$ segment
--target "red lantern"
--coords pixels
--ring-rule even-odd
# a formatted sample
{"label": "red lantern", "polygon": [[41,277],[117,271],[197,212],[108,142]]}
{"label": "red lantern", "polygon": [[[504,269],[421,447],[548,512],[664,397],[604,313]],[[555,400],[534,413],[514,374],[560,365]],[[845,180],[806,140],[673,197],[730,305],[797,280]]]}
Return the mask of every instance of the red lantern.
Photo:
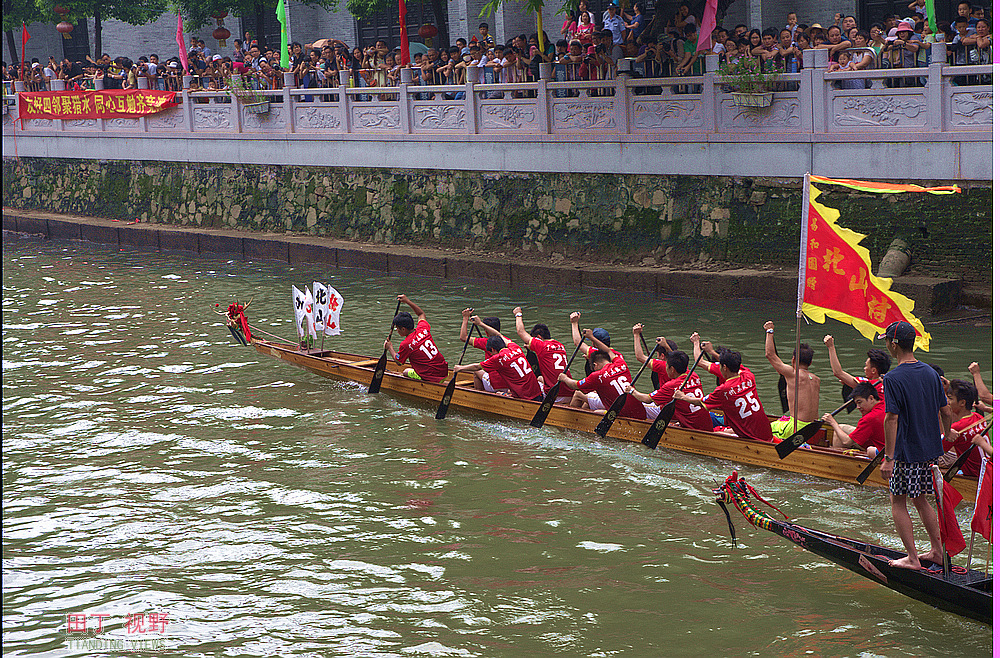
{"label": "red lantern", "polygon": [[70,34],[73,31],[74,27],[72,24],[64,20],[56,26],[57,31],[61,33],[64,39],[68,40],[72,38]]}
{"label": "red lantern", "polygon": [[58,14],[62,16],[69,13],[68,9],[60,5],[56,5],[53,9],[54,13]]}
{"label": "red lantern", "polygon": [[420,27],[418,31],[418,36],[423,38],[427,47],[432,47],[434,37],[438,34],[438,30],[433,24],[426,23]]}
{"label": "red lantern", "polygon": [[231,35],[230,31],[222,26],[218,26],[212,33],[212,37],[218,41],[220,47],[224,47],[226,44],[226,42]]}
{"label": "red lantern", "polygon": [[212,15],[212,17],[217,19],[221,25],[221,21],[228,16],[228,12],[226,11],[222,11],[220,12]]}

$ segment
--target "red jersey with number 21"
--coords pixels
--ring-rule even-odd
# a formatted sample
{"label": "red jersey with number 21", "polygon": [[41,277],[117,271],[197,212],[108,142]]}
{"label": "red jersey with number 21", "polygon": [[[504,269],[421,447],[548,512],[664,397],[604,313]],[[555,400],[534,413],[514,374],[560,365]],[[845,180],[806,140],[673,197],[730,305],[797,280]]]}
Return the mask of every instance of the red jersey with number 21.
{"label": "red jersey with number 21", "polygon": [[423,381],[439,382],[448,375],[448,364],[437,348],[431,336],[429,324],[426,320],[420,320],[416,325],[413,331],[401,341],[397,354],[397,361],[401,364],[408,360],[415,371]]}
{"label": "red jersey with number 21", "polygon": [[[709,412],[700,405],[683,402],[676,402],[674,416],[682,427],[711,432],[713,428],[713,423]],[[673,399],[673,394],[684,382],[688,372],[674,379],[669,379],[667,372],[667,361],[652,358],[650,362],[650,369],[661,377],[661,384],[659,389],[651,394],[652,401],[662,408]],[[686,395],[703,398],[701,379],[697,373],[692,373],[682,391]]]}
{"label": "red jersey with number 21", "polygon": [[[599,370],[593,372],[584,379],[578,381],[579,390],[586,393],[596,390],[606,410],[610,408],[617,397],[625,392],[625,386],[631,384],[631,376],[627,365],[622,356],[618,355],[611,363]],[[645,406],[629,394],[619,416],[638,419],[646,419]]]}
{"label": "red jersey with number 21", "polygon": [[[533,337],[530,343],[530,348],[537,355],[539,367],[545,386],[546,391],[558,383],[559,375],[564,372],[567,376],[571,376],[566,368],[568,360],[565,348],[562,343],[552,339],[546,340],[537,337]],[[573,391],[564,384],[560,384],[559,397],[572,396]]]}
{"label": "red jersey with number 21", "polygon": [[534,399],[542,393],[536,377],[522,350],[516,344],[511,342],[503,350],[481,362],[482,369],[491,374],[499,373],[514,397],[525,399]]}
{"label": "red jersey with number 21", "polygon": [[[738,436],[769,442],[773,440],[770,422],[760,403],[753,374],[746,368],[741,367],[740,372],[734,377],[725,381],[714,390],[704,401],[708,408],[717,408],[725,414],[727,424]],[[714,368],[719,364],[712,364]]]}

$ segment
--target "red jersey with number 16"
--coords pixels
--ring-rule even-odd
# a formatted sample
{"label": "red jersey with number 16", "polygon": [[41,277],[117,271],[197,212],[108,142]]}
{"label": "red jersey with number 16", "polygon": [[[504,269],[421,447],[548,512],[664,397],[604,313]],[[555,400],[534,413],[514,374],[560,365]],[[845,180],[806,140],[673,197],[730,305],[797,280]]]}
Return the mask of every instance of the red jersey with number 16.
{"label": "red jersey with number 16", "polygon": [[490,374],[499,373],[514,397],[525,399],[534,399],[542,394],[537,378],[534,374],[522,350],[515,343],[511,342],[503,350],[480,363],[481,368]]}
{"label": "red jersey with number 16", "polygon": [[[559,375],[564,372],[569,376],[571,376],[567,368],[568,360],[565,348],[561,343],[553,339],[545,340],[534,336],[530,343],[530,348],[538,357],[539,369],[542,375],[546,392],[558,383]],[[564,384],[560,384],[560,390],[557,396],[561,397],[572,396],[573,391]]]}
{"label": "red jersey with number 16", "polygon": [[[579,390],[586,393],[596,390],[606,410],[610,408],[617,397],[625,392],[625,387],[631,383],[631,376],[626,361],[618,354],[613,361],[600,370],[593,372],[584,379],[578,381]],[[646,419],[645,406],[629,394],[619,416],[638,419]]]}
{"label": "red jersey with number 16", "polygon": [[727,424],[738,436],[769,442],[773,440],[770,422],[760,403],[753,374],[746,368],[741,367],[740,372],[734,377],[725,381],[714,390],[704,401],[708,408],[717,408],[725,414]]}
{"label": "red jersey with number 16", "polygon": [[398,363],[403,364],[409,359],[410,364],[423,381],[439,382],[447,376],[449,371],[447,362],[440,353],[431,336],[429,324],[426,320],[419,320],[413,331],[401,341],[397,354]]}

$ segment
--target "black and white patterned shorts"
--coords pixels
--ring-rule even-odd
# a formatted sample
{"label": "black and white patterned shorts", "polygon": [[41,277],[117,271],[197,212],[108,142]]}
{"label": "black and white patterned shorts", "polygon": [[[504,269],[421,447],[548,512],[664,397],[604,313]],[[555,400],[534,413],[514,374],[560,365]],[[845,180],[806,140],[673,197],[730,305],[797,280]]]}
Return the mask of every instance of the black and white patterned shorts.
{"label": "black and white patterned shorts", "polygon": [[934,461],[911,463],[895,460],[892,474],[889,483],[890,492],[894,495],[906,495],[912,499],[924,494],[933,494],[933,475],[932,466]]}

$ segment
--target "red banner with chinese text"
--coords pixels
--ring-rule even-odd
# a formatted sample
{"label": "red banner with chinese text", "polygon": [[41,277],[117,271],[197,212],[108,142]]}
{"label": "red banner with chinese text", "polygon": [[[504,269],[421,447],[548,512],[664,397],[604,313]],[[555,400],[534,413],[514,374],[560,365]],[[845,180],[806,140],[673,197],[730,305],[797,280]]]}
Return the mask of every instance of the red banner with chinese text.
{"label": "red banner with chinese text", "polygon": [[136,118],[153,114],[177,105],[174,92],[150,90],[114,90],[92,91],[79,91],[33,92],[19,93],[19,118],[26,120],[33,119],[85,119]]}
{"label": "red banner with chinese text", "polygon": [[909,185],[865,184],[858,181],[843,181],[810,176],[808,214],[804,245],[805,259],[802,307],[803,314],[819,323],[830,317],[852,325],[865,336],[872,339],[894,321],[904,320],[913,325],[917,333],[915,346],[928,351],[931,338],[913,312],[914,302],[905,296],[890,290],[892,279],[876,276],[872,271],[869,250],[859,245],[866,236],[838,225],[839,212],[817,202],[820,192],[812,182],[833,183],[867,191],[890,192],[922,191],[941,194],[955,192],[958,188],[921,188]]}

